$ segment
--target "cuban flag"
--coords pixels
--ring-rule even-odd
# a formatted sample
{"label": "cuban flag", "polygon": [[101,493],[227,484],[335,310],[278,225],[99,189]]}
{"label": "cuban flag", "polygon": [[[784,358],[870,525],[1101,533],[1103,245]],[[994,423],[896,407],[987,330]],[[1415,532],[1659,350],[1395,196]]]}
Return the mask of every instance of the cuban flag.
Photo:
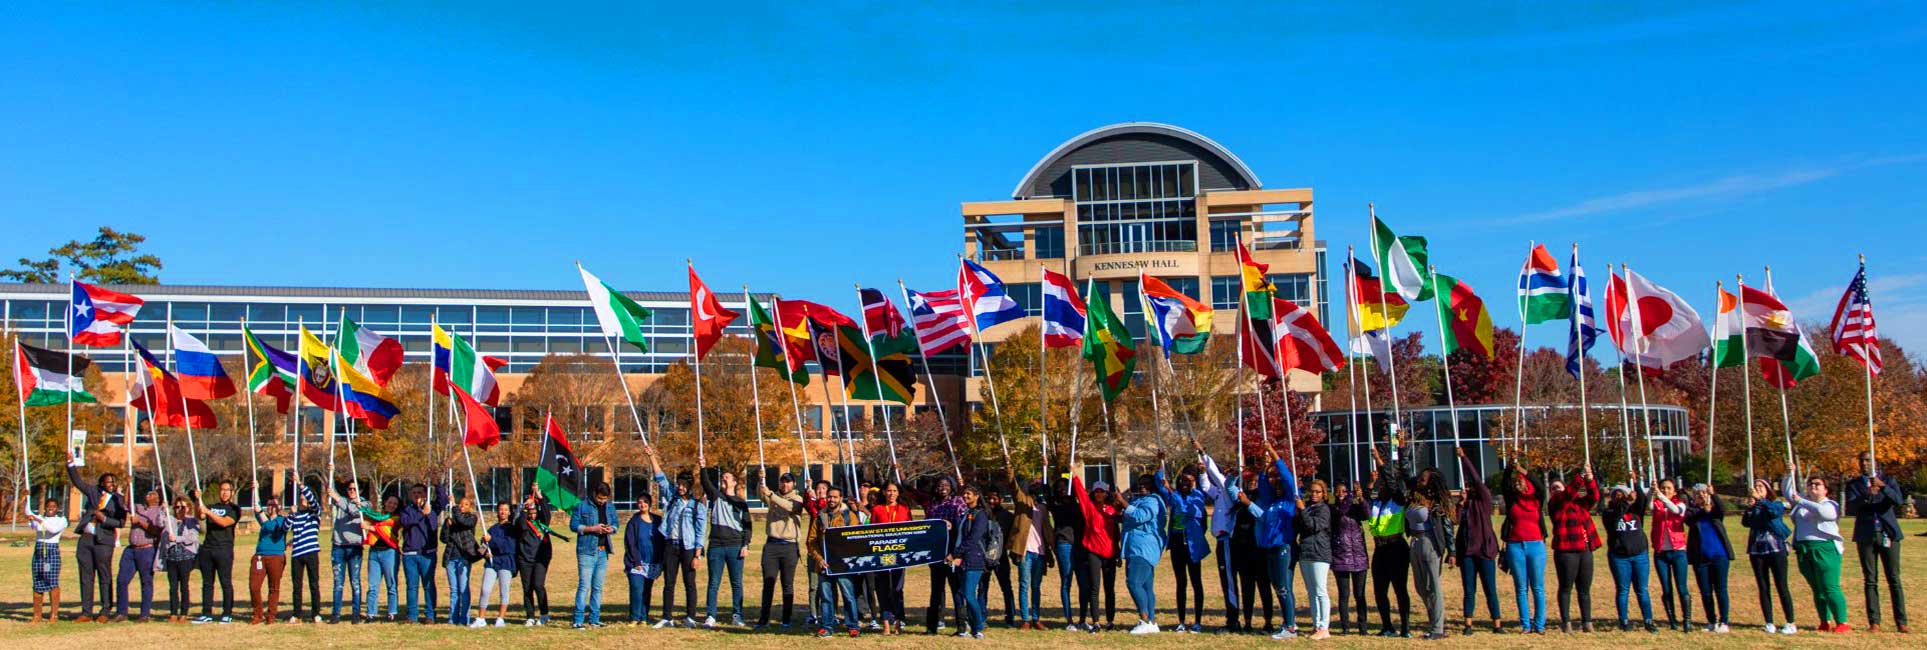
{"label": "cuban flag", "polygon": [[1587,280],[1579,259],[1578,249],[1575,244],[1569,265],[1571,274],[1567,287],[1569,302],[1573,307],[1570,323],[1566,367],[1569,373],[1577,379],[1582,371],[1582,358],[1594,343],[1599,331],[1596,325],[1594,308],[1590,298]]}
{"label": "cuban flag", "polygon": [[974,320],[975,330],[980,333],[996,325],[1017,320],[1026,317],[1023,309],[1009,296],[1001,279],[986,269],[968,260],[963,260],[960,269],[958,287],[967,311]]}
{"label": "cuban flag", "polygon": [[192,400],[207,400],[223,398],[235,394],[236,388],[225,372],[218,357],[200,340],[180,328],[170,325],[169,330],[170,345],[173,350],[175,372],[180,383],[182,394]]}
{"label": "cuban flag", "polygon": [[73,344],[94,347],[113,347],[121,344],[124,326],[134,320],[144,301],[137,297],[104,289],[90,284],[72,281],[71,286],[69,335]]}
{"label": "cuban flag", "polygon": [[1075,347],[1082,344],[1086,320],[1086,306],[1067,275],[1044,269],[1042,288],[1042,326],[1045,346],[1049,348]]}

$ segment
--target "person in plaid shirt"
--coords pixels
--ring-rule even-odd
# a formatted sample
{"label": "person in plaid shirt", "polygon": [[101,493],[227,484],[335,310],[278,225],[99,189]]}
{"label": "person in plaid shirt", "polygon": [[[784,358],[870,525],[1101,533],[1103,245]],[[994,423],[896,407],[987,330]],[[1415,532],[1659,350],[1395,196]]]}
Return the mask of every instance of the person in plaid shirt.
{"label": "person in plaid shirt", "polygon": [[1591,598],[1593,567],[1593,552],[1604,544],[1590,512],[1598,502],[1599,490],[1589,466],[1569,483],[1555,480],[1551,483],[1548,496],[1549,515],[1552,521],[1554,560],[1558,584],[1558,597],[1562,632],[1571,632],[1573,627],[1568,609],[1573,591],[1577,589],[1581,629],[1592,633]]}

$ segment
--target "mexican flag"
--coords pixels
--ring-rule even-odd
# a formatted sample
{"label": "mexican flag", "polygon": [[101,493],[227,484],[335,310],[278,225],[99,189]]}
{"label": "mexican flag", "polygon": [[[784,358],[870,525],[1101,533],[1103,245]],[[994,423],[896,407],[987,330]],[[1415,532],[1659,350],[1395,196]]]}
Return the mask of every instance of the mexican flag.
{"label": "mexican flag", "polygon": [[404,350],[397,340],[364,328],[348,317],[344,311],[337,330],[336,349],[343,359],[349,362],[354,368],[370,378],[378,385],[386,386],[403,364]]}
{"label": "mexican flag", "polygon": [[1739,297],[1722,288],[1718,290],[1719,308],[1713,327],[1712,344],[1712,353],[1713,365],[1717,368],[1741,366],[1745,363],[1744,346],[1745,326],[1742,320]]}
{"label": "mexican flag", "polygon": [[582,484],[581,467],[564,433],[550,415],[545,418],[545,429],[546,437],[542,445],[542,455],[538,462],[536,470],[536,487],[556,509],[565,512],[571,511],[581,500],[580,490]]}
{"label": "mexican flag", "polygon": [[1112,311],[1107,290],[1094,282],[1087,286],[1087,318],[1083,341],[1082,356],[1093,364],[1098,386],[1104,401],[1111,402],[1129,385],[1135,365],[1134,340],[1121,319]]}
{"label": "mexican flag", "polygon": [[1446,323],[1443,346],[1446,355],[1463,349],[1482,356],[1492,357],[1495,351],[1493,326],[1489,312],[1482,300],[1474,292],[1470,286],[1449,275],[1434,274],[1435,288],[1445,293],[1450,299],[1438,301],[1440,318]]}
{"label": "mexican flag", "polygon": [[98,403],[97,398],[86,390],[82,382],[86,371],[94,363],[85,357],[62,352],[57,352],[27,345],[16,340],[13,363],[14,378],[20,401],[26,406],[43,406],[69,403]]}
{"label": "mexican flag", "polygon": [[791,370],[784,359],[783,336],[771,313],[752,298],[745,297],[749,305],[751,327],[756,341],[753,366],[773,369],[793,383],[800,385],[808,385],[808,372],[801,368]]}
{"label": "mexican flag", "polygon": [[1428,261],[1427,240],[1419,236],[1400,237],[1374,215],[1372,219],[1374,254],[1382,272],[1385,289],[1412,301],[1430,300],[1434,294],[1434,288],[1427,276]]}
{"label": "mexican flag", "polygon": [[632,345],[640,351],[648,352],[647,342],[643,332],[643,323],[649,319],[651,312],[630,298],[615,290],[578,264],[578,269],[585,285],[591,305],[597,316],[601,331],[605,337],[618,338]]}

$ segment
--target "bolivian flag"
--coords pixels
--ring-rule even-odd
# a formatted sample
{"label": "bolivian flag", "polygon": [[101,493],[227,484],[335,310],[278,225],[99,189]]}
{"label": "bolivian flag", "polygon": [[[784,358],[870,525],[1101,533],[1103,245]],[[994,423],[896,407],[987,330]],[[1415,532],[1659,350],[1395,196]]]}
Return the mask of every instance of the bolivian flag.
{"label": "bolivian flag", "polygon": [[1107,289],[1102,285],[1092,282],[1087,287],[1087,317],[1082,350],[1082,356],[1093,364],[1098,387],[1104,400],[1109,402],[1129,386],[1135,366],[1135,343],[1127,328],[1111,309]]}

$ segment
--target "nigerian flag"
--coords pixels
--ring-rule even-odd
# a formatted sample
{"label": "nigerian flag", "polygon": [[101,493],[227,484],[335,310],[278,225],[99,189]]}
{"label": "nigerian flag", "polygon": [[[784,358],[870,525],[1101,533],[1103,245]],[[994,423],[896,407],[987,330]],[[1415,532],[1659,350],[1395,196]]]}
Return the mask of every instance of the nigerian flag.
{"label": "nigerian flag", "polygon": [[652,313],[633,300],[610,287],[578,264],[578,269],[584,282],[591,305],[595,312],[603,335],[610,338],[618,337],[644,352],[649,351],[642,327]]}
{"label": "nigerian flag", "polygon": [[1409,301],[1429,300],[1433,297],[1434,289],[1427,272],[1428,266],[1427,240],[1419,236],[1399,236],[1374,215],[1372,219],[1374,255],[1383,275],[1383,285],[1386,290],[1394,291]]}
{"label": "nigerian flag", "polygon": [[1135,364],[1134,340],[1123,322],[1112,310],[1105,285],[1092,282],[1086,286],[1087,316],[1081,355],[1092,363],[1098,386],[1105,402],[1113,401],[1130,383]]}

